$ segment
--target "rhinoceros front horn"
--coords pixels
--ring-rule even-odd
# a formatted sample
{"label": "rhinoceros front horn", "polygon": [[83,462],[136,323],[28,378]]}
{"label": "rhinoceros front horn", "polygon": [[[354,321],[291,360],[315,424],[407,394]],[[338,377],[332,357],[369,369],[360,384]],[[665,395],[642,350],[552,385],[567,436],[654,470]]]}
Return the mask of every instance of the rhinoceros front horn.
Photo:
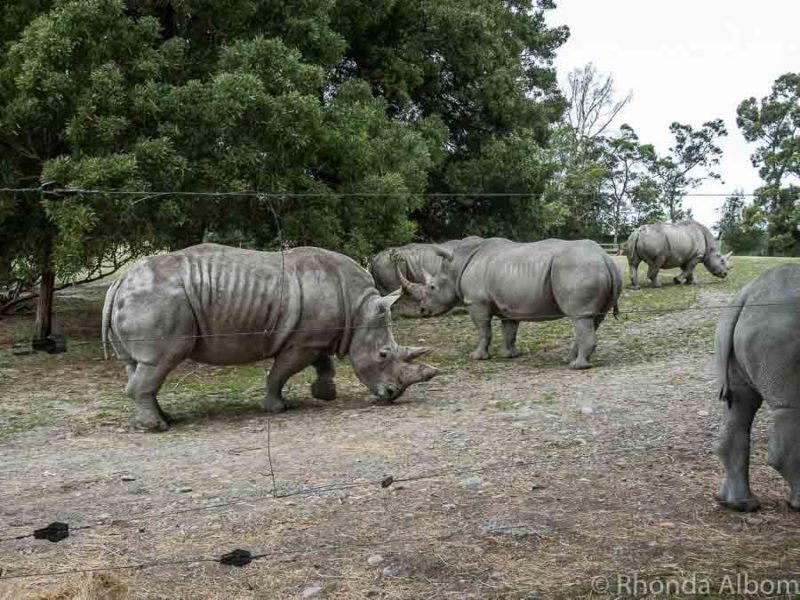
{"label": "rhinoceros front horn", "polygon": [[399,351],[398,355],[401,360],[405,362],[409,362],[413,360],[430,352],[430,348],[422,347],[402,346]]}
{"label": "rhinoceros front horn", "polygon": [[412,282],[405,277],[399,265],[399,261],[394,261],[395,269],[403,290],[416,300],[420,301],[424,300],[425,291],[424,286],[418,283]]}
{"label": "rhinoceros front horn", "polygon": [[426,364],[421,364],[417,365],[405,365],[400,375],[400,382],[403,386],[407,386],[430,380],[440,374],[439,369]]}

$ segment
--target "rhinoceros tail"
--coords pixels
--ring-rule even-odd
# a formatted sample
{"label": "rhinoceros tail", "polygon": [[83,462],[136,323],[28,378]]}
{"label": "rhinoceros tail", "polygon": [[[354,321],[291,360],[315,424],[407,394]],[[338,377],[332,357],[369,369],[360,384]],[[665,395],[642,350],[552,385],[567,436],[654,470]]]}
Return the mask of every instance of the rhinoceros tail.
{"label": "rhinoceros tail", "polygon": [[122,281],[121,277],[113,282],[107,291],[102,313],[102,329],[101,338],[103,349],[104,358],[109,359],[108,348],[108,344],[110,340],[111,320],[112,316],[114,299],[118,288]]}
{"label": "rhinoceros tail", "polygon": [[638,264],[640,261],[637,250],[639,234],[639,230],[637,227],[630,235],[624,246],[623,252],[627,256],[629,264]]}
{"label": "rhinoceros tail", "polygon": [[719,388],[719,399],[727,401],[730,407],[732,400],[729,382],[730,361],[734,359],[734,333],[742,308],[745,298],[744,288],[724,310],[718,322],[715,334],[715,351],[716,369]]}
{"label": "rhinoceros tail", "polygon": [[622,290],[622,276],[618,266],[608,254],[604,251],[603,253],[607,269],[608,269],[611,283],[611,291],[613,304],[612,307],[612,313],[615,318],[618,318],[619,313],[618,300]]}

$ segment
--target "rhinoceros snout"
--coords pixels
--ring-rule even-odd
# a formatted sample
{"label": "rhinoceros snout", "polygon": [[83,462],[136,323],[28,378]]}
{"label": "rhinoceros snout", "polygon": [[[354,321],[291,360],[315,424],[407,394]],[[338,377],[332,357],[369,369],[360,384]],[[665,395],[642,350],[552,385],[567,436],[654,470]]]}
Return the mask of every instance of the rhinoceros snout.
{"label": "rhinoceros snout", "polygon": [[398,386],[390,384],[380,384],[377,388],[375,392],[376,396],[383,401],[391,401],[399,397],[403,390]]}

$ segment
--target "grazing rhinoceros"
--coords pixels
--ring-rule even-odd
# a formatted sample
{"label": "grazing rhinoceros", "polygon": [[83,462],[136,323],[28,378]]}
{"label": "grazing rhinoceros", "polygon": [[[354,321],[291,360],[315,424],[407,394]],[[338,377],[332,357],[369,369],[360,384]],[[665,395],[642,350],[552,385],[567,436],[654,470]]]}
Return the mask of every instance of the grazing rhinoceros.
{"label": "grazing rhinoceros", "polygon": [[[370,261],[369,269],[375,280],[377,288],[383,293],[388,293],[401,287],[400,279],[397,273],[398,267],[404,276],[413,281],[423,281],[423,271],[430,273],[438,272],[442,259],[434,248],[435,244],[413,243],[399,247],[386,249],[375,255]],[[419,302],[405,294],[394,307],[401,314],[408,316],[419,316],[420,312]],[[440,246],[451,250],[464,243],[473,243],[484,239],[477,236],[470,236],[460,240],[452,240],[441,243]]]}
{"label": "grazing rhinoceros", "polygon": [[727,401],[723,429],[717,451],[724,465],[726,477],[716,497],[722,504],[743,511],[755,510],[760,506],[749,485],[750,430],[755,414],[765,399],[772,412],[773,424],[770,436],[768,461],[790,485],[790,507],[800,510],[800,264],[785,264],[768,269],[740,291],[721,316],[716,331],[716,367],[720,388],[720,398]]}
{"label": "grazing rhinoceros", "polygon": [[589,240],[567,241],[553,239],[532,243],[517,243],[499,237],[463,245],[452,250],[436,248],[444,260],[438,273],[434,276],[424,272],[425,285],[410,281],[398,271],[404,289],[420,301],[423,315],[439,315],[459,303],[466,305],[479,334],[478,348],[470,355],[475,359],[487,359],[491,333],[491,317],[501,317],[504,346],[500,355],[510,358],[517,356],[516,337],[520,321],[543,321],[568,317],[574,322],[576,337],[568,358],[570,366],[575,369],[590,368],[589,358],[596,347],[596,331],[610,309],[617,315],[617,301],[621,291],[622,279],[619,269],[599,245]]}
{"label": "grazing rhinoceros", "polygon": [[148,429],[166,429],[168,420],[155,397],[167,374],[186,358],[210,365],[232,365],[274,357],[274,363],[266,380],[266,394],[261,406],[268,412],[280,412],[286,407],[281,393],[287,379],[313,364],[318,376],[311,389],[313,397],[328,400],[335,398],[333,354],[350,359],[357,377],[378,397],[388,401],[399,397],[407,386],[433,378],[438,372],[433,366],[409,364],[410,360],[425,353],[428,349],[398,346],[391,333],[390,306],[400,297],[400,290],[381,298],[369,273],[348,257],[318,248],[302,247],[281,253],[253,251],[205,243],[173,253],[141,259],[108,289],[103,312],[103,342],[110,341],[117,355],[127,360],[128,381],[127,394],[136,402],[136,424]]}
{"label": "grazing rhinoceros", "polygon": [[694,269],[701,262],[715,276],[724,278],[732,267],[729,262],[732,253],[722,256],[717,242],[707,227],[693,220],[689,220],[678,223],[660,223],[642,226],[631,233],[625,245],[625,253],[628,259],[632,289],[639,289],[638,276],[638,266],[643,260],[649,267],[647,275],[654,287],[660,287],[658,275],[660,269],[680,267],[682,272],[672,280],[677,284],[683,283],[690,284],[694,283]]}

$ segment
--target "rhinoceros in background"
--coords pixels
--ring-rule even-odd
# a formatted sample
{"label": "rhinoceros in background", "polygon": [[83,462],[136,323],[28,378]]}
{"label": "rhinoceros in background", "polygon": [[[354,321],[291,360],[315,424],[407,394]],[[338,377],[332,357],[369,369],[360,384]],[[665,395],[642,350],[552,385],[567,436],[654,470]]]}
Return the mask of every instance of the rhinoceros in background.
{"label": "rhinoceros in background", "polygon": [[[413,281],[423,281],[423,272],[436,273],[440,268],[442,257],[436,252],[434,244],[412,243],[400,247],[388,248],[375,255],[370,261],[369,269],[375,280],[377,288],[383,293],[388,293],[401,287],[400,277],[397,272],[398,268],[403,276]],[[408,316],[420,316],[419,301],[405,294],[395,306],[399,313]],[[442,243],[438,246],[451,250],[464,243],[473,243],[484,239],[477,236],[469,236],[460,240],[451,240]]]}
{"label": "rhinoceros in background", "polygon": [[768,461],[790,485],[790,507],[800,510],[800,264],[785,264],[768,269],[740,291],[721,316],[716,331],[716,368],[720,389],[720,398],[727,401],[723,430],[717,450],[725,469],[726,478],[716,497],[719,502],[734,509],[746,511],[755,510],[760,506],[749,485],[750,432],[754,416],[765,399],[773,413],[773,427],[770,435]]}
{"label": "rhinoceros in background", "polygon": [[103,342],[110,342],[117,355],[127,360],[128,383],[126,391],[136,404],[136,424],[148,429],[167,429],[168,417],[157,404],[156,395],[168,373],[187,358],[206,364],[233,365],[274,357],[274,363],[266,380],[266,394],[261,406],[269,413],[285,410],[282,388],[290,377],[313,364],[318,376],[311,389],[313,397],[328,400],[335,398],[333,354],[350,359],[357,377],[377,396],[387,401],[399,397],[407,386],[433,378],[438,372],[433,366],[408,364],[428,349],[398,346],[391,333],[390,306],[400,297],[400,290],[381,298],[369,273],[346,256],[317,248],[303,247],[281,253],[252,251],[211,244],[203,244],[165,255],[153,256],[140,260],[108,289],[103,312]]}
{"label": "rhinoceros in background", "polygon": [[596,347],[596,331],[608,311],[618,312],[617,302],[622,286],[622,276],[617,266],[599,245],[589,240],[567,241],[553,239],[532,243],[519,243],[499,238],[461,245],[452,250],[437,248],[444,261],[437,275],[423,274],[426,284],[415,283],[400,275],[403,289],[420,301],[423,316],[441,314],[459,303],[466,305],[479,334],[478,348],[470,355],[476,359],[487,359],[491,333],[491,317],[501,317],[504,346],[500,355],[510,358],[517,356],[516,337],[520,321],[543,321],[568,317],[574,322],[576,338],[568,358],[570,366],[575,369],[590,368],[589,358]]}
{"label": "rhinoceros in background", "polygon": [[728,262],[732,253],[722,256],[719,245],[708,228],[692,219],[678,223],[660,223],[642,226],[632,232],[625,245],[625,253],[628,259],[632,289],[639,289],[638,276],[638,266],[643,260],[649,267],[647,275],[654,287],[660,287],[658,275],[660,269],[680,267],[682,272],[672,280],[677,284],[684,283],[689,284],[694,283],[694,269],[700,262],[715,276],[724,278],[732,267]]}

